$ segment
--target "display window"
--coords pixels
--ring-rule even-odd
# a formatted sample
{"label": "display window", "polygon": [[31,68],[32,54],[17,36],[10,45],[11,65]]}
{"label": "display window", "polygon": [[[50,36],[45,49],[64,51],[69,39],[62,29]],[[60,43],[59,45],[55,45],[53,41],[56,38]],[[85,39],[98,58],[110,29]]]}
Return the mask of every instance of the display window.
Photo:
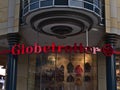
{"label": "display window", "polygon": [[28,78],[28,90],[29,90],[31,86],[35,89],[33,90],[97,90],[97,63],[96,56],[92,54],[74,53],[67,53],[69,54],[62,52],[64,53],[51,53],[36,55],[34,59],[35,59],[34,61],[29,57]]}

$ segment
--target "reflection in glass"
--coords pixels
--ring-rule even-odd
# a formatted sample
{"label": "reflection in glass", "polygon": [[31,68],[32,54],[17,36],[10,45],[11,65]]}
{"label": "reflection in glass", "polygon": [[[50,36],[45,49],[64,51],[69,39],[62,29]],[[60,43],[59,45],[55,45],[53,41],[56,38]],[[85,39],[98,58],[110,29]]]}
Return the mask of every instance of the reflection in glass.
{"label": "reflection in glass", "polygon": [[[97,90],[97,66],[96,57],[95,59],[94,55],[86,54],[79,54],[79,53],[74,54],[58,53],[60,54],[54,53],[50,53],[46,54],[41,54],[36,56],[34,64],[32,58],[30,61],[32,65],[30,65],[29,70],[31,69],[35,71],[30,72],[29,73],[29,82],[32,81],[34,81],[34,86],[34,90]],[[28,86],[32,86],[29,83]],[[35,73],[32,73],[33,72]]]}

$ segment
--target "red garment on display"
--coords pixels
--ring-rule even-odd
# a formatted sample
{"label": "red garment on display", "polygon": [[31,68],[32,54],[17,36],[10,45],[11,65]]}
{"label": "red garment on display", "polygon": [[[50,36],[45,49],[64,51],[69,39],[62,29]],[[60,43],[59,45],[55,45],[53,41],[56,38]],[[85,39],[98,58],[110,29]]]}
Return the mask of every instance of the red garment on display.
{"label": "red garment on display", "polygon": [[81,76],[83,72],[83,70],[81,66],[79,65],[78,64],[75,68],[76,77],[77,76]]}

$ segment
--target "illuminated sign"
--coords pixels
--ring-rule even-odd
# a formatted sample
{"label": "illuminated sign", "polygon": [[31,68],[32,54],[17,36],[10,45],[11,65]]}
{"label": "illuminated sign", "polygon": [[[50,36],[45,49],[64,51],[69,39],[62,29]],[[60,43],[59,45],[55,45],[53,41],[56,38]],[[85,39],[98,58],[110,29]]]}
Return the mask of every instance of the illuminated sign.
{"label": "illuminated sign", "polygon": [[52,43],[51,46],[40,46],[39,44],[35,43],[34,46],[27,46],[27,47],[23,44],[19,45],[21,44],[17,44],[13,46],[11,52],[13,55],[28,54],[33,54],[31,53],[39,54],[43,52],[43,53],[47,53],[50,52],[55,53],[55,52],[59,53],[63,51],[65,51],[66,53],[70,53],[72,52],[77,53],[81,53],[96,54],[98,52],[102,52],[107,56],[111,56],[113,54],[113,50],[111,46],[112,45],[107,44],[101,48],[97,47],[85,47],[80,43],[78,46],[75,42],[73,46],[67,45],[66,46],[60,45],[56,46],[55,43]]}
{"label": "illuminated sign", "polygon": [[81,53],[96,54],[97,52],[101,52],[106,56],[110,56],[114,54],[120,54],[120,52],[118,51],[114,51],[110,44],[105,44],[102,48],[98,47],[89,47],[91,46],[84,47],[81,42],[79,45],[76,43],[75,42],[73,46],[68,45],[64,46],[66,45],[57,45],[54,43],[51,44],[51,46],[41,46],[37,43],[35,43],[34,46],[26,46],[23,44],[15,44],[12,48],[11,50],[5,50],[0,52],[0,54],[5,54],[10,53],[14,55],[26,54],[30,54],[35,53],[35,54],[46,53],[52,52],[53,53],[57,53],[55,52],[59,53],[65,51],[63,52],[70,53],[72,52],[77,53]]}

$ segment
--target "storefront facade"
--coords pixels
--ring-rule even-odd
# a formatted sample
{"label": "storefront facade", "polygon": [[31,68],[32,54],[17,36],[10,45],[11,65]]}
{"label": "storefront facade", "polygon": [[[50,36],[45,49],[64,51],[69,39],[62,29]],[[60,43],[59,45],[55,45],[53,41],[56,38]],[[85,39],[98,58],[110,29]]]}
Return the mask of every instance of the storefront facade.
{"label": "storefront facade", "polygon": [[2,60],[0,64],[6,67],[6,71],[5,80],[5,86],[2,90],[61,90],[119,90],[120,82],[119,84],[119,80],[120,69],[119,71],[120,64],[120,60],[119,53],[113,53],[109,52],[108,47],[104,45],[110,44],[113,51],[119,51],[119,47],[120,23],[120,16],[119,12],[120,6],[120,2],[117,0],[109,0],[111,1],[103,0],[20,0],[22,1],[16,0],[5,0],[6,3],[0,2],[1,6],[0,9],[2,12],[0,19],[0,33],[1,31],[0,45],[1,49],[0,56]]}

